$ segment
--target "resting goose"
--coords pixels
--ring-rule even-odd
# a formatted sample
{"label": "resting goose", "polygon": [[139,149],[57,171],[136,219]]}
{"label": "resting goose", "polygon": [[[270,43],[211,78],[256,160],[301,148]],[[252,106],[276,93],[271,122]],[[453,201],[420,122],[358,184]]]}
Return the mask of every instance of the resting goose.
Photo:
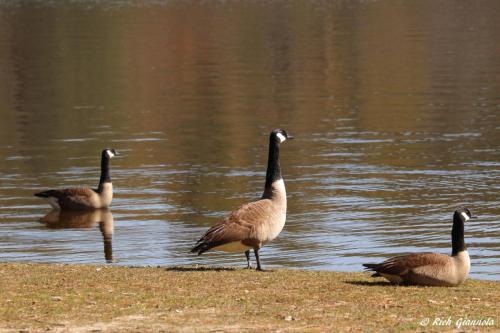
{"label": "resting goose", "polygon": [[211,249],[229,252],[244,252],[247,260],[247,268],[251,268],[250,263],[250,249],[254,250],[257,263],[257,270],[262,270],[259,255],[259,249],[265,244],[276,238],[285,225],[287,204],[285,187],[281,172],[279,156],[280,144],[293,137],[280,128],[270,132],[269,153],[265,187],[261,199],[243,205],[231,212],[229,216],[209,229],[198,241],[191,251],[199,255]]}
{"label": "resting goose", "polygon": [[113,188],[109,172],[109,160],[118,154],[114,149],[105,149],[102,151],[101,164],[101,175],[99,184],[97,189],[85,188],[72,188],[57,190],[51,190],[40,192],[33,195],[46,199],[53,208],[59,210],[80,210],[106,208],[111,204],[113,196]]}
{"label": "resting goose", "polygon": [[469,274],[470,268],[470,260],[464,240],[464,223],[473,217],[467,208],[454,211],[452,233],[452,256],[444,255],[444,254],[425,252],[395,257],[387,260],[379,264],[363,264],[365,269],[375,271],[374,277],[383,277],[393,283],[399,283],[429,286],[455,286],[464,282]]}

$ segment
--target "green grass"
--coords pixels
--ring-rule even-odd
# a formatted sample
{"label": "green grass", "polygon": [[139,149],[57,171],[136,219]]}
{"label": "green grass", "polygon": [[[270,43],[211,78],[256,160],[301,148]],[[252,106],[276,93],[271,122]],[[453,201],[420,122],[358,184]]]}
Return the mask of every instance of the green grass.
{"label": "green grass", "polygon": [[[355,332],[398,331],[453,331],[458,318],[481,319],[492,318],[494,325],[461,327],[467,331],[499,331],[500,282],[469,280],[461,286],[450,288],[392,286],[380,279],[371,279],[367,273],[345,273],[278,269],[264,272],[241,269],[217,269],[208,267],[136,268],[109,266],[25,264],[0,264],[0,331],[16,332],[23,331],[119,332],[196,331],[202,332],[213,331],[293,331],[297,332],[350,331]],[[452,325],[438,326],[421,326],[420,322],[428,317],[433,322],[436,317],[446,319],[451,316]]]}

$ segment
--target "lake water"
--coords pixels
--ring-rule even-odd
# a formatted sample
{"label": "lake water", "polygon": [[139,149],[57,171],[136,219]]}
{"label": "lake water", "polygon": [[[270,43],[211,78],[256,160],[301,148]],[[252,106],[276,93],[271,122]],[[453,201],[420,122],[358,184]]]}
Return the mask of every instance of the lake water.
{"label": "lake water", "polygon": [[[500,1],[311,1],[289,2],[260,1],[238,2],[227,1],[103,2],[98,1],[44,2],[6,1],[0,7],[0,260],[69,263],[107,263],[122,265],[246,265],[244,255],[209,253],[197,258],[188,251],[206,229],[242,203],[260,197],[264,182],[269,131],[280,126],[297,137],[283,144],[281,154],[289,207],[286,226],[278,239],[261,250],[263,268],[279,267],[350,271],[362,270],[361,264],[415,251],[450,253],[450,234],[453,210],[466,205],[479,218],[466,224],[466,239],[472,259],[471,277],[500,280],[500,148]],[[32,193],[40,190],[80,185],[97,186],[101,149],[105,147],[115,147],[121,155],[110,162],[115,194],[111,212],[58,216]]]}

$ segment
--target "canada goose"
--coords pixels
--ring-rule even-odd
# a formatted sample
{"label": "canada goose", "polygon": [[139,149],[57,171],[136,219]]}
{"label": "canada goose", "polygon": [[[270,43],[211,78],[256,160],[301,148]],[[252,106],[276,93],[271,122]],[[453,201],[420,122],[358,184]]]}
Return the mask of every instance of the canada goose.
{"label": "canada goose", "polygon": [[281,172],[279,154],[280,144],[293,137],[281,129],[275,129],[270,133],[269,152],[265,186],[261,199],[243,205],[231,212],[227,218],[211,227],[197,242],[191,251],[199,255],[211,249],[229,252],[244,252],[247,260],[247,268],[251,268],[250,263],[250,249],[254,250],[257,263],[257,270],[262,270],[259,255],[259,249],[265,244],[278,236],[285,225],[287,204],[285,187]]}
{"label": "canada goose", "polygon": [[113,188],[109,172],[109,160],[114,156],[118,155],[115,149],[105,149],[102,151],[101,166],[101,172],[100,181],[97,189],[85,188],[71,188],[59,190],[50,190],[33,194],[36,196],[46,199],[54,209],[71,210],[80,210],[106,208],[111,204],[113,196]]}
{"label": "canada goose", "polygon": [[112,213],[109,209],[103,208],[105,209],[100,209],[81,211],[69,211],[53,210],[39,220],[49,228],[54,229],[90,228],[93,228],[98,225],[103,238],[104,248],[104,254],[106,262],[113,262],[112,243],[112,239],[114,231],[114,221]]}
{"label": "canada goose", "polygon": [[377,272],[371,277],[383,277],[393,283],[400,283],[431,286],[455,286],[460,284],[466,280],[470,270],[470,260],[464,240],[464,222],[468,221],[472,216],[467,208],[454,211],[452,233],[452,256],[442,254],[426,252],[394,257],[387,260],[379,264],[363,264],[365,269]]}

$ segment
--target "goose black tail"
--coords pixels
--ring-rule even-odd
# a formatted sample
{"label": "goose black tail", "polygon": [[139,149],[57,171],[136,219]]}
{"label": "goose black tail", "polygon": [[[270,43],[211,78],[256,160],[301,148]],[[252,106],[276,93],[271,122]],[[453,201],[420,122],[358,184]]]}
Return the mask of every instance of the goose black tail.
{"label": "goose black tail", "polygon": [[[365,270],[370,270],[375,271],[377,266],[379,265],[377,264],[363,264],[363,265],[365,268]],[[375,272],[375,273],[370,276],[372,277],[381,277],[381,275],[377,272]]]}
{"label": "goose black tail", "polygon": [[210,246],[206,243],[202,242],[198,242],[190,251],[190,252],[195,253],[197,253],[197,255],[200,255],[210,249]]}
{"label": "goose black tail", "polygon": [[373,264],[369,263],[367,264],[363,264],[363,265],[365,268],[365,270],[374,270],[376,268],[377,264]]}
{"label": "goose black tail", "polygon": [[34,194],[34,196],[42,198],[47,198],[53,196],[55,191],[53,190],[49,190],[47,191],[39,192]]}
{"label": "goose black tail", "polygon": [[199,254],[200,255],[209,250],[215,247],[226,244],[227,242],[222,241],[212,242],[203,241],[203,239],[202,239],[198,241],[198,242],[191,250],[190,252]]}

